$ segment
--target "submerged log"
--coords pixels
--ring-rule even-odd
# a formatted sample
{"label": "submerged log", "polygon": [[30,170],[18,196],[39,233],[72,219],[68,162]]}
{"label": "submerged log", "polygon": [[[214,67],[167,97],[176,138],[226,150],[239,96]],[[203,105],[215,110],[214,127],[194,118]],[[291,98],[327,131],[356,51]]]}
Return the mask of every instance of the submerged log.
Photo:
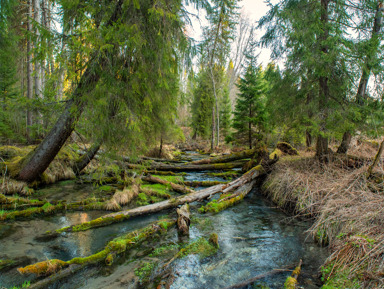
{"label": "submerged log", "polygon": [[256,178],[265,175],[266,170],[260,165],[255,167],[239,178],[225,185],[217,185],[186,195],[181,196],[160,202],[115,213],[105,215],[94,220],[56,230],[56,233],[84,231],[89,229],[108,225],[114,223],[123,221],[135,216],[145,215],[161,211],[167,209],[177,207],[186,203],[189,203],[205,199],[217,193],[222,192],[227,193],[238,188],[246,183],[251,181]]}
{"label": "submerged log", "polygon": [[168,186],[169,186],[175,191],[184,194],[190,193],[194,193],[195,191],[185,186],[173,183],[169,181],[159,178],[149,175],[148,176],[142,177],[142,180],[153,183],[157,183],[162,184]]}
{"label": "submerged log", "polygon": [[208,187],[220,184],[225,184],[229,182],[221,181],[184,181],[183,183],[188,186],[193,187]]}
{"label": "submerged log", "polygon": [[301,270],[302,261],[301,259],[298,265],[292,273],[292,275],[287,278],[285,282],[284,287],[286,289],[296,289],[297,287],[297,278],[299,277]]}
{"label": "submerged log", "polygon": [[220,156],[216,157],[203,159],[190,162],[190,164],[197,165],[206,164],[223,163],[232,162],[238,160],[252,157],[258,150],[258,147],[254,149],[245,150],[243,151],[234,153],[227,155]]}
{"label": "submerged log", "polygon": [[62,269],[74,264],[83,266],[86,265],[98,263],[104,261],[107,265],[111,265],[113,262],[113,257],[117,255],[125,252],[151,238],[156,234],[165,231],[175,224],[175,220],[161,220],[151,224],[148,226],[138,230],[130,232],[107,243],[104,249],[88,257],[77,257],[68,261],[64,261],[57,259],[48,260],[40,262],[20,268],[18,268],[19,273],[24,274],[35,274],[38,276],[47,276],[56,273]]}
{"label": "submerged log", "polygon": [[182,207],[177,209],[177,213],[178,217],[177,221],[177,225],[179,233],[183,235],[189,235],[190,217],[189,205],[188,204],[184,204]]}

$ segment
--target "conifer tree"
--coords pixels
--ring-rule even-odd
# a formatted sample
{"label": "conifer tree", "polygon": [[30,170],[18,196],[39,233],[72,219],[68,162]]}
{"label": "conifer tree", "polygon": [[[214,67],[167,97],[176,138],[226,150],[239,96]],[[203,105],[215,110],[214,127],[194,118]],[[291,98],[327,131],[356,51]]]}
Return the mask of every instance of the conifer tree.
{"label": "conifer tree", "polygon": [[240,92],[236,101],[234,115],[233,126],[237,131],[237,135],[241,137],[246,136],[250,150],[252,148],[255,132],[260,133],[265,129],[267,116],[266,114],[265,103],[266,83],[264,79],[262,68],[261,66],[256,66],[255,58],[251,58],[245,74],[239,81],[238,86]]}

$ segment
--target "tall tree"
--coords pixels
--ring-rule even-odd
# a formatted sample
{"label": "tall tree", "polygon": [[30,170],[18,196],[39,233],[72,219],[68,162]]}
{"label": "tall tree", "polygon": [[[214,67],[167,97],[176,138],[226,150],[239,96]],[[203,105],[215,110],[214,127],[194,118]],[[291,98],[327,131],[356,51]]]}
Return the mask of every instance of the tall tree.
{"label": "tall tree", "polygon": [[233,39],[236,25],[237,10],[238,8],[237,4],[238,0],[214,0],[212,11],[208,15],[208,19],[211,25],[204,29],[203,37],[204,39],[201,48],[203,55],[202,62],[207,66],[212,84],[214,99],[214,108],[212,111],[212,130],[211,149],[213,150],[215,143],[215,130],[216,132],[216,146],[219,146],[219,122],[220,113],[219,106],[219,101],[218,88],[221,84],[217,82],[214,76],[214,69],[216,64],[218,67],[225,66],[230,50],[230,44]]}
{"label": "tall tree", "polygon": [[239,81],[238,86],[240,92],[236,101],[233,125],[239,136],[246,134],[247,136],[249,148],[252,149],[252,146],[255,132],[260,133],[263,131],[266,126],[266,113],[265,104],[266,100],[265,96],[266,90],[266,83],[261,66],[256,66],[256,62],[254,58],[251,59],[245,74]]}
{"label": "tall tree", "polygon": [[[128,132],[127,139],[135,139],[130,134],[147,128],[151,122],[155,105],[166,106],[168,97],[174,97],[173,93],[163,93],[169,89],[169,82],[178,72],[178,65],[183,49],[187,44],[183,29],[185,15],[181,1],[155,2],[149,0],[128,2],[121,0],[109,3],[97,1],[77,2],[63,0],[59,2],[63,10],[65,36],[68,40],[70,55],[69,59],[80,60],[81,67],[72,77],[72,92],[67,101],[63,112],[49,133],[35,150],[23,161],[18,176],[20,180],[31,181],[37,178],[48,166],[72,132],[81,115],[88,105],[92,104],[96,97],[105,98],[105,87],[116,89],[114,94],[118,96],[124,104],[124,114],[121,118]],[[202,1],[193,1],[198,4]]]}

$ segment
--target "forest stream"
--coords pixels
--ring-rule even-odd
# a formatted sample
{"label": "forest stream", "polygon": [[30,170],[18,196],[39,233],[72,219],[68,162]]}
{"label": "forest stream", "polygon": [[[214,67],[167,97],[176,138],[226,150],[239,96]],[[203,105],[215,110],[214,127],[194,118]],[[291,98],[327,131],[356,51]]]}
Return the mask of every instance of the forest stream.
{"label": "forest stream", "polygon": [[[202,214],[197,211],[200,206],[197,202],[191,204],[192,219],[189,240],[180,239],[174,227],[160,237],[147,241],[125,254],[110,266],[104,264],[88,266],[68,278],[51,284],[49,288],[151,288],[163,278],[159,274],[161,267],[172,258],[184,244],[208,236],[213,232],[217,233],[220,247],[216,254],[203,258],[193,254],[174,260],[170,265],[169,274],[173,280],[167,287],[175,289],[224,288],[264,273],[303,261],[300,283],[306,289],[319,288],[321,284],[318,278],[319,268],[327,256],[327,249],[319,247],[306,232],[310,225],[285,214],[259,192],[259,188],[254,188],[241,203],[216,214]],[[79,256],[83,257],[91,255],[103,249],[107,242],[120,235],[146,226],[159,219],[167,213],[173,214],[174,210],[133,218],[123,222],[82,232],[72,233],[65,233],[54,239],[42,240],[36,237],[47,231],[90,220],[104,215],[106,211],[74,212],[36,219],[10,222],[0,225],[0,258],[18,260],[18,267],[49,259],[59,259],[65,261]],[[94,195],[95,185],[79,184],[74,181],[65,181],[38,190],[37,194],[49,200],[65,199],[69,201],[75,201]],[[283,288],[284,280],[292,273],[288,271],[264,278],[245,288]],[[0,288],[10,288],[21,285],[27,279],[14,268],[0,274]],[[223,178],[209,176],[204,172],[188,172],[183,179],[190,181],[215,180],[223,181]],[[205,156],[189,151],[184,157],[195,160]],[[28,277],[31,281],[37,277],[32,274]]]}

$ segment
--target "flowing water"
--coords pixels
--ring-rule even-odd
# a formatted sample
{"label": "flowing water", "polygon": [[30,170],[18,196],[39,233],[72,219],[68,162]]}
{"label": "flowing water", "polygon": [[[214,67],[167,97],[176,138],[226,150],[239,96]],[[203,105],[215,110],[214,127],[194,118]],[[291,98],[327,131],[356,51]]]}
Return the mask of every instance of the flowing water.
{"label": "flowing water", "polygon": [[[169,288],[178,289],[223,288],[285,266],[298,263],[301,258],[303,262],[300,286],[307,289],[319,288],[317,274],[319,267],[327,256],[327,250],[317,246],[305,232],[308,228],[309,224],[285,215],[259,193],[258,189],[254,189],[240,204],[214,215],[197,213],[198,204],[192,204],[192,213],[194,217],[189,235],[192,241],[202,236],[207,237],[213,232],[218,234],[220,248],[216,255],[200,260],[195,254],[174,261],[171,266],[173,281]],[[125,222],[83,232],[67,234],[55,239],[44,242],[34,238],[47,231],[90,220],[106,213],[95,211],[68,213],[34,220],[10,222],[0,225],[0,259],[16,259],[21,266],[53,258],[69,260],[77,256],[88,256],[101,250],[109,240],[125,233],[145,226],[158,219],[167,212],[163,212],[142,217],[133,218]],[[49,288],[147,288],[146,285],[140,285],[134,270],[150,261],[156,264],[153,275],[157,274],[156,266],[159,268],[177,253],[180,242],[176,230],[173,229],[159,239],[143,243],[138,249],[132,250],[110,267],[106,267],[102,265],[86,268],[67,279],[54,284]],[[38,193],[49,199],[58,199],[77,200],[94,195],[95,187],[88,185],[80,185],[73,182],[66,182],[43,189]],[[0,273],[0,288],[9,288],[15,285],[20,285],[26,279],[18,274],[16,269]],[[290,273],[283,272],[261,280],[253,286],[267,286],[271,288],[282,288],[286,278]],[[192,173],[185,175],[185,180],[223,180],[220,178],[208,177],[205,172]],[[152,256],[149,253],[160,246],[169,246],[168,255]],[[197,159],[203,156],[188,153],[188,158]]]}

